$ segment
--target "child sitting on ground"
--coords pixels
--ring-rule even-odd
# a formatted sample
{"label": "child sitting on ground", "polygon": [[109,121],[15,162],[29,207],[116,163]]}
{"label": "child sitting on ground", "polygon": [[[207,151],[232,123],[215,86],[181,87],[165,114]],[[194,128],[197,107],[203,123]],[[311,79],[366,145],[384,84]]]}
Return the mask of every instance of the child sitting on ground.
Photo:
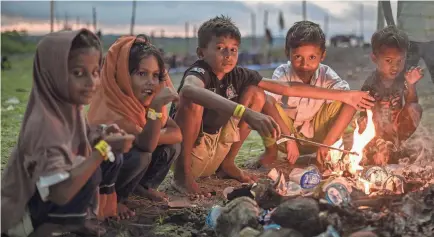
{"label": "child sitting on ground", "polygon": [[[344,104],[339,101],[332,101],[321,98],[316,99],[284,96],[271,93],[266,93],[269,95],[263,111],[273,117],[279,125],[283,134],[292,135],[296,137],[328,145],[332,145],[338,140],[356,112],[356,109],[347,104]],[[275,69],[272,79],[289,83],[296,82],[323,88],[339,90],[350,90],[348,83],[340,78],[338,74],[330,67],[321,63],[326,56],[325,36],[319,25],[309,21],[296,22],[288,31],[285,42],[285,51],[289,61]],[[287,158],[290,163],[294,164],[301,154],[309,154],[317,152],[317,161],[321,166],[327,157],[328,149],[314,146],[293,140],[290,140],[278,145],[272,142],[267,142],[269,144],[261,160],[261,164],[268,164],[275,161],[278,149],[287,154]]]}
{"label": "child sitting on ground", "polygon": [[178,106],[172,105],[171,114],[181,129],[183,138],[181,155],[176,164],[173,187],[182,192],[198,193],[199,189],[195,178],[213,175],[218,170],[219,177],[228,177],[236,179],[242,182],[252,182],[256,177],[246,174],[235,165],[235,158],[244,141],[250,132],[250,127],[258,132],[262,137],[279,137],[279,127],[271,117],[261,114],[265,101],[264,89],[274,93],[289,96],[336,100],[342,101],[356,107],[364,108],[369,106],[371,98],[367,92],[334,90],[326,89],[300,83],[273,80],[263,78],[258,72],[237,66],[238,52],[241,36],[239,30],[229,18],[223,16],[211,19],[202,24],[198,32],[198,44],[197,52],[199,59],[185,72],[178,91],[181,97]]}
{"label": "child sitting on ground", "polygon": [[[373,110],[373,119],[376,131],[376,136],[365,149],[366,153],[367,162],[376,165],[384,165],[388,163],[394,150],[395,150],[414,133],[420,122],[422,114],[422,108],[418,101],[416,83],[423,77],[423,73],[420,67],[410,68],[406,73],[404,70],[409,41],[405,33],[394,26],[389,26],[374,33],[371,40],[372,49],[371,58],[376,65],[376,69],[363,85],[362,90],[370,92],[376,100]],[[366,125],[366,114],[362,112],[359,120],[361,133]]]}
{"label": "child sitting on ground", "polygon": [[104,230],[97,225],[92,225],[87,216],[92,201],[96,204],[94,198],[98,189],[104,195],[114,194],[114,183],[122,160],[114,159],[113,152],[122,152],[130,147],[132,141],[123,136],[104,136],[107,131],[123,133],[114,126],[109,126],[104,129],[93,129],[91,134],[81,108],[89,103],[97,88],[99,81],[101,58],[101,46],[96,36],[87,30],[50,33],[44,37],[38,45],[34,61],[33,86],[24,116],[17,144],[10,157],[3,173],[1,189],[1,232],[11,237],[34,236],[53,236],[68,232],[72,232],[87,236],[104,234]]}
{"label": "child sitting on ground", "polygon": [[150,43],[149,37],[142,35],[136,36],[128,36],[119,38],[110,48],[102,70],[102,86],[93,99],[89,109],[88,116],[90,124],[115,123],[122,129],[131,134],[135,135],[134,146],[127,152],[123,154],[124,161],[116,183],[116,190],[118,197],[119,216],[123,219],[132,217],[136,214],[126,206],[129,195],[134,192],[139,195],[155,201],[163,201],[168,199],[164,193],[157,191],[158,186],[162,183],[169,171],[171,165],[179,156],[182,138],[180,129],[177,125],[168,115],[166,104],[178,100],[178,95],[172,86],[170,78],[165,69],[164,61],[159,49]]}

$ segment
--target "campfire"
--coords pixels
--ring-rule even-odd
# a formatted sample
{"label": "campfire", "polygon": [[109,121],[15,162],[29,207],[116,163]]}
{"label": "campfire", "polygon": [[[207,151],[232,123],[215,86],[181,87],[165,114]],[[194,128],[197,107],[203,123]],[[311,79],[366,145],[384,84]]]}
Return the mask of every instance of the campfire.
{"label": "campfire", "polygon": [[[342,185],[346,186],[346,190],[349,191],[347,186],[351,186],[367,195],[377,195],[381,193],[387,192],[390,194],[400,194],[404,193],[404,179],[402,176],[403,169],[400,169],[393,166],[387,166],[383,167],[377,166],[365,167],[361,166],[361,162],[363,159],[364,149],[375,137],[375,126],[373,120],[373,113],[369,109],[367,112],[367,125],[363,132],[359,132],[359,124],[356,122],[356,128],[353,134],[353,144],[350,153],[345,154],[337,149],[328,151],[328,162],[325,163],[328,169],[323,176],[328,176],[331,181],[337,181]],[[341,138],[331,147],[342,149],[343,143],[343,139]],[[327,195],[337,195],[336,191],[332,192]]]}
{"label": "campfire", "polygon": [[[268,173],[268,180],[262,180],[255,184],[236,189],[227,195],[228,200],[238,199],[238,204],[232,203],[230,208],[224,210],[217,220],[216,232],[221,227],[219,236],[228,236],[229,230],[233,233],[239,233],[244,227],[244,232],[252,232],[257,234],[245,236],[266,236],[265,231],[260,235],[261,229],[266,230],[270,228],[299,231],[302,235],[281,235],[285,236],[344,236],[362,230],[374,231],[376,234],[366,236],[434,236],[434,166],[426,165],[422,167],[410,163],[379,166],[365,166],[361,163],[364,159],[364,148],[376,137],[372,111],[367,110],[367,127],[360,133],[357,122],[353,137],[353,145],[349,151],[343,149],[343,138],[338,140],[329,151],[326,166],[328,172],[320,172],[314,165],[306,168],[293,168],[286,178],[283,172],[273,169]],[[256,221],[244,219],[242,213],[246,213],[251,218],[261,213]],[[238,198],[247,196],[255,200],[255,203]],[[231,212],[238,212],[236,218],[232,219]],[[245,230],[245,226],[250,226],[251,230]],[[243,210],[243,203],[249,207]],[[239,227],[234,223],[242,223]]]}

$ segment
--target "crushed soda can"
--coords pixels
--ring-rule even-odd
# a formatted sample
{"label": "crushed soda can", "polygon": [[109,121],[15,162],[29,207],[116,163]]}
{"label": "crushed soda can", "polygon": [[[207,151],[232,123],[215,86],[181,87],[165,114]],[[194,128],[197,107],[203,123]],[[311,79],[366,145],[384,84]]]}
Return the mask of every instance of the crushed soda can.
{"label": "crushed soda can", "polygon": [[404,186],[405,182],[404,177],[397,175],[390,175],[385,181],[383,185],[383,189],[388,190],[396,194],[400,194],[404,193]]}
{"label": "crushed soda can", "polygon": [[345,205],[349,204],[351,201],[350,193],[351,195],[352,190],[351,186],[342,178],[337,178],[332,181],[326,185],[324,186],[323,190],[325,194],[325,199],[331,204],[336,206]]}
{"label": "crushed soda can", "polygon": [[388,177],[389,176],[387,171],[383,168],[378,166],[371,166],[373,167],[366,168],[362,174],[362,177],[366,180],[373,184],[373,188],[377,189],[379,190],[383,188],[383,185],[385,181]]}
{"label": "crushed soda can", "polygon": [[294,168],[289,175],[289,180],[294,182],[298,184],[304,189],[311,189],[317,186],[321,181],[321,176],[318,168],[317,167],[312,165],[304,169],[298,168]]}

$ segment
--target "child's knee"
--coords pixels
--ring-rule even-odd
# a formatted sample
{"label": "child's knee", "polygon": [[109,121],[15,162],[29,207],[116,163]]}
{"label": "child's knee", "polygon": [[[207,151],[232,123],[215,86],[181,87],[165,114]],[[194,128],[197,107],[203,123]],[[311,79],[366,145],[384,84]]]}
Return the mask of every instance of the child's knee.
{"label": "child's knee", "polygon": [[413,123],[413,126],[416,127],[419,125],[420,121],[422,116],[423,110],[421,105],[417,103],[410,103],[406,105],[405,108],[407,110],[407,114],[409,118]]}
{"label": "child's knee", "polygon": [[327,111],[330,116],[331,117],[335,116],[339,113],[341,109],[344,105],[345,104],[339,101],[334,101],[328,105],[328,107]]}
{"label": "child's knee", "polygon": [[139,159],[135,159],[137,160],[135,161],[137,169],[144,170],[148,168],[152,160],[152,153],[146,152],[140,152]]}
{"label": "child's knee", "polygon": [[179,156],[181,152],[181,143],[178,143],[174,144],[168,145],[167,150],[168,148],[169,155],[168,159],[168,163],[171,163],[175,161]]}
{"label": "child's knee", "polygon": [[398,133],[398,138],[400,141],[404,141],[408,139],[414,132],[417,128],[421,120],[423,110],[420,104],[416,103],[410,103],[406,104],[398,117],[397,123],[395,126]]}
{"label": "child's knee", "polygon": [[409,103],[408,105],[409,113],[416,116],[420,116],[421,117],[423,111],[422,106],[418,103]]}
{"label": "child's knee", "polygon": [[192,102],[193,101],[182,101],[184,102],[180,104],[178,110],[177,114],[181,113],[185,115],[183,116],[189,116],[187,117],[195,116],[193,117],[200,116],[203,112],[203,108],[202,106]]}
{"label": "child's knee", "polygon": [[245,105],[249,107],[258,107],[262,108],[265,103],[266,97],[264,92],[263,89],[260,88],[256,86],[248,86],[244,91],[242,95],[240,103]]}
{"label": "child's knee", "polygon": [[113,169],[118,170],[122,167],[123,163],[123,155],[122,153],[119,153],[115,154],[115,159],[112,163],[111,166],[112,164]]}

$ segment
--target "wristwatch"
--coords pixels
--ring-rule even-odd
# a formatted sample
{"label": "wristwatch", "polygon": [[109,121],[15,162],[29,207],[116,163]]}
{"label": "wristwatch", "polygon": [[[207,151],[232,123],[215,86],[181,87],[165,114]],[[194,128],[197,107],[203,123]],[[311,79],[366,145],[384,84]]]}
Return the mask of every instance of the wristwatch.
{"label": "wristwatch", "polygon": [[152,119],[150,120],[154,120],[161,119],[162,117],[162,113],[157,113],[154,109],[150,108],[149,107],[147,114],[147,118]]}

